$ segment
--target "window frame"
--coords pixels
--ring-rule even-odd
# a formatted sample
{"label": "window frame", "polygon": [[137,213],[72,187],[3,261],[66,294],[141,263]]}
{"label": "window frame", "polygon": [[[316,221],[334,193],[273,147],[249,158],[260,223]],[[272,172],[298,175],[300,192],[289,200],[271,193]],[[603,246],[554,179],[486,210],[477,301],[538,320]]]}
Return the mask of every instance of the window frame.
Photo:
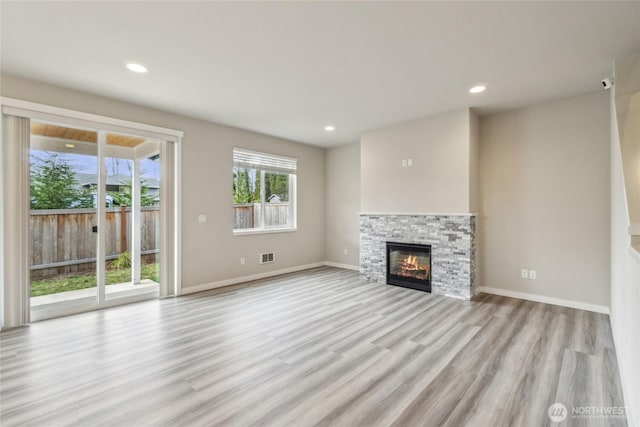
{"label": "window frame", "polygon": [[[260,174],[260,222],[259,226],[251,228],[240,228],[236,229],[234,223],[232,223],[232,232],[234,236],[279,233],[293,232],[297,231],[297,165],[298,159],[274,154],[255,151],[237,147],[233,147],[232,168],[234,173],[241,168],[254,170]],[[266,206],[269,204],[265,190],[265,174],[269,172],[288,175],[288,202],[289,204],[288,213],[290,220],[288,224],[281,226],[265,226],[264,222]],[[232,196],[232,208],[237,204],[233,202]]]}

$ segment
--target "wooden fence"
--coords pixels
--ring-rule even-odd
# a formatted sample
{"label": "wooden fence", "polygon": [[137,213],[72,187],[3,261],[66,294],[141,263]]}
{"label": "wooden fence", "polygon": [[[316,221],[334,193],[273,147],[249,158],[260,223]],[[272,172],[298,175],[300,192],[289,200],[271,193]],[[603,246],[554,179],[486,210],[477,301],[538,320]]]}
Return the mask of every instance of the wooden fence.
{"label": "wooden fence", "polygon": [[[259,203],[250,203],[248,204],[234,204],[234,229],[241,229],[254,228],[260,226],[260,221],[261,211]],[[290,211],[288,202],[284,203],[265,203],[264,208],[265,221],[264,225],[268,227],[273,226],[286,225],[288,221]]]}
{"label": "wooden fence", "polygon": [[[44,278],[69,273],[91,270],[95,270],[97,234],[92,229],[97,223],[97,213],[95,209],[66,209],[64,210],[31,210],[30,215],[30,264],[33,278]],[[106,256],[108,260],[117,258],[118,254],[131,250],[131,208],[118,208],[107,208],[105,229],[106,243]],[[143,257],[147,261],[154,261],[159,248],[159,207],[142,207],[141,212],[141,246]]]}

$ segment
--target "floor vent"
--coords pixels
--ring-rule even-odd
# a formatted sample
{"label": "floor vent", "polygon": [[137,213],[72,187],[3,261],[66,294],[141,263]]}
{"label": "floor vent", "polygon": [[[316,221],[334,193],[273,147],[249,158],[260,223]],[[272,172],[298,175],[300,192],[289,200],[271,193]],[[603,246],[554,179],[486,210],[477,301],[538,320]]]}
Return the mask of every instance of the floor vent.
{"label": "floor vent", "polygon": [[260,255],[260,264],[273,263],[275,260],[275,255],[272,251],[271,253],[264,253]]}

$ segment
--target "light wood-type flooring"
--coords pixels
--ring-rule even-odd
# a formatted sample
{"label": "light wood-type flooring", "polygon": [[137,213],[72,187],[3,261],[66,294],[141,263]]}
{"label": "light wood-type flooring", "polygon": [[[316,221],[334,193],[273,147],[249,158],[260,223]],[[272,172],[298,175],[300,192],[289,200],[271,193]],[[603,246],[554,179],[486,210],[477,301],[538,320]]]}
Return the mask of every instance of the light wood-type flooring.
{"label": "light wood-type flooring", "polygon": [[561,402],[571,412],[573,407],[624,407],[608,316],[600,314],[492,295],[480,295],[473,303],[361,280],[356,272],[331,268],[320,268],[271,279],[182,297],[140,303],[35,323],[1,333],[0,424],[4,426],[253,426],[467,426],[626,425],[625,419],[606,417],[577,418],[570,414],[562,424],[552,424],[546,412],[552,403]]}

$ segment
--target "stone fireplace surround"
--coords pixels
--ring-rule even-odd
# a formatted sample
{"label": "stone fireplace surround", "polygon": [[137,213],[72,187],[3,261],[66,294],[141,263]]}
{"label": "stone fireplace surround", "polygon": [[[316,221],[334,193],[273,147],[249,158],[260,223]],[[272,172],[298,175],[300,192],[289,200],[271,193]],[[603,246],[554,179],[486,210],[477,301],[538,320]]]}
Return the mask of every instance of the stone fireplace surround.
{"label": "stone fireplace surround", "polygon": [[476,223],[474,214],[412,214],[360,213],[360,274],[367,280],[386,284],[386,241],[432,245],[432,288],[431,293],[470,300],[476,293]]}

